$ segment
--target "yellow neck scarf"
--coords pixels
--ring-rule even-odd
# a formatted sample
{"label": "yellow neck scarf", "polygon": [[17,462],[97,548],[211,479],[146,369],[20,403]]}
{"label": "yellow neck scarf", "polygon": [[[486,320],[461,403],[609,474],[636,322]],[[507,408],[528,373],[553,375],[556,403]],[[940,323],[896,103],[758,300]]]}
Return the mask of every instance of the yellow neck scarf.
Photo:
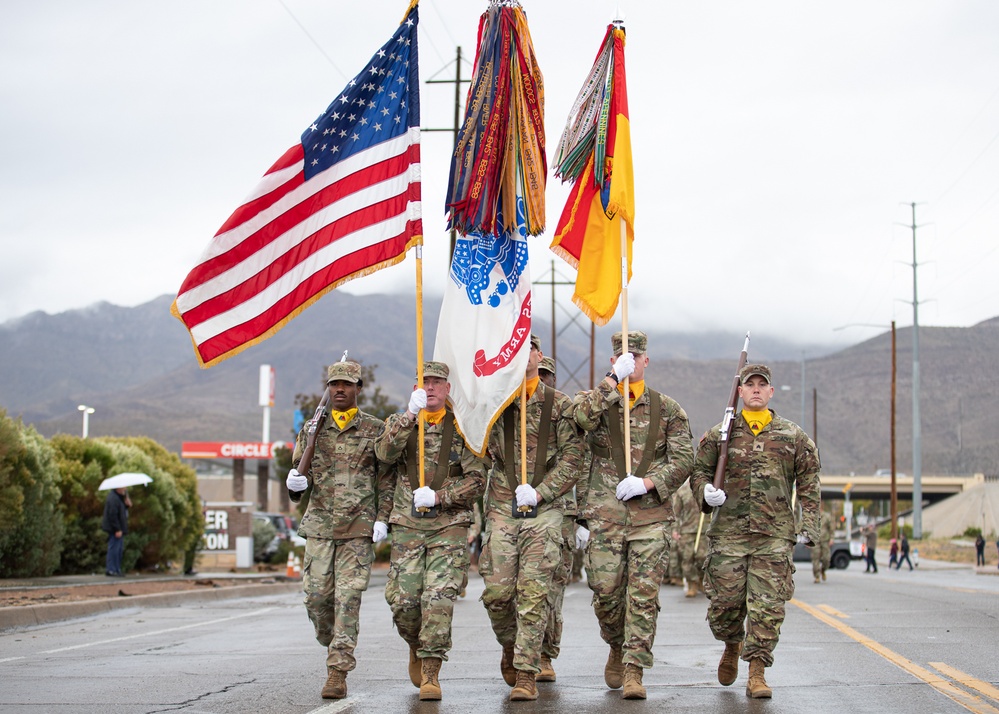
{"label": "yellow neck scarf", "polygon": [[357,413],[358,409],[355,407],[345,411],[330,410],[331,415],[335,422],[341,430],[347,426]]}
{"label": "yellow neck scarf", "polygon": [[[634,407],[634,403],[644,394],[644,380],[629,381],[630,393],[630,406]],[[617,385],[617,389],[623,398],[624,396],[624,383],[622,382]]]}
{"label": "yellow neck scarf", "polygon": [[755,435],[758,435],[772,420],[772,415],[769,410],[759,411],[751,411],[744,408],[741,413]]}
{"label": "yellow neck scarf", "polygon": [[424,421],[430,424],[435,425],[439,424],[444,418],[446,411],[446,407],[443,407],[439,410],[434,412],[430,412],[425,409],[422,412]]}
{"label": "yellow neck scarf", "polygon": [[537,388],[540,381],[540,377],[535,377],[527,380],[527,395],[529,400],[533,396]]}

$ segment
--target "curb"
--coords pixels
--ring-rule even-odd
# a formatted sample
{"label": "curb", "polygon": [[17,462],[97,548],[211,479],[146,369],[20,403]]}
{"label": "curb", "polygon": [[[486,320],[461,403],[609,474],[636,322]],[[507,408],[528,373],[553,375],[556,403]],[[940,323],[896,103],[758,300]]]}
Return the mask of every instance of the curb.
{"label": "curb", "polygon": [[197,590],[87,600],[76,602],[0,607],[0,631],[34,626],[83,617],[129,608],[166,607],[182,604],[217,601],[241,597],[251,597],[294,592],[302,592],[303,585],[301,581],[234,586]]}

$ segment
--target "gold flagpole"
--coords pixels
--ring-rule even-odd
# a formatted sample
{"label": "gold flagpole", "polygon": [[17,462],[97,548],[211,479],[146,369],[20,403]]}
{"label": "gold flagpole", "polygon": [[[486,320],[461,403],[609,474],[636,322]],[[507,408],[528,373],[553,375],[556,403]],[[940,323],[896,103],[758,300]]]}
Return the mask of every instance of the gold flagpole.
{"label": "gold flagpole", "polygon": [[521,480],[521,484],[527,484],[527,421],[526,417],[527,401],[528,400],[526,378],[522,382],[521,392],[520,425],[520,448]]}
{"label": "gold flagpole", "polygon": [[[416,245],[416,332],[417,354],[417,386],[422,390],[424,383],[423,309],[422,251],[422,241]],[[425,428],[422,410],[417,414],[418,428],[418,439],[419,483],[421,488],[425,486],[424,442]]]}
{"label": "gold flagpole", "polygon": [[[616,216],[620,220],[622,287],[621,293],[622,305],[622,355],[629,352],[628,313],[628,274],[627,251],[627,224],[620,212]],[[630,377],[626,377],[624,381],[624,417],[623,424],[626,473],[630,475],[632,471],[631,460],[630,400]]]}

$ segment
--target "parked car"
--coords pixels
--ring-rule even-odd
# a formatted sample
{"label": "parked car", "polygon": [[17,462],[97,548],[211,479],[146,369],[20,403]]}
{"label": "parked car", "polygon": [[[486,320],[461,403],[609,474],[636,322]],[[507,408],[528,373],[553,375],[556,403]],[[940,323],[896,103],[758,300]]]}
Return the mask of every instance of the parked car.
{"label": "parked car", "polygon": [[[863,558],[861,541],[834,541],[830,551],[830,566],[834,569],[846,569],[852,560],[858,560]],[[792,559],[797,562],[810,562],[812,550],[799,541],[795,546]]]}
{"label": "parked car", "polygon": [[257,512],[253,514],[253,518],[265,518],[273,525],[277,532],[277,537],[282,540],[290,540],[294,546],[305,545],[305,539],[300,537],[297,533],[297,524],[293,518],[284,514],[276,513],[271,513]]}

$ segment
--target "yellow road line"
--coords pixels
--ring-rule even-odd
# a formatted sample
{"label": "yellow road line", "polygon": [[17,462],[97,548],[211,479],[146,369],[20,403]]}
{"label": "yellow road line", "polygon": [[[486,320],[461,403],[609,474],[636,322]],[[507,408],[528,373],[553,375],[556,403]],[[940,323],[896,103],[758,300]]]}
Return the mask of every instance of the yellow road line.
{"label": "yellow road line", "polygon": [[930,666],[934,667],[943,674],[952,678],[962,685],[975,690],[990,698],[999,702],[999,689],[986,682],[977,679],[954,668],[944,663],[934,662],[929,662]]}
{"label": "yellow road line", "polygon": [[819,609],[828,614],[841,619],[849,619],[849,616],[828,605],[823,604],[817,606]]}
{"label": "yellow road line", "polygon": [[949,681],[914,663],[815,607],[793,598],[790,602],[814,617],[837,630],[881,656],[915,677],[923,681],[938,691],[975,714],[999,714],[999,710],[989,704],[976,695],[970,694],[959,688]]}

